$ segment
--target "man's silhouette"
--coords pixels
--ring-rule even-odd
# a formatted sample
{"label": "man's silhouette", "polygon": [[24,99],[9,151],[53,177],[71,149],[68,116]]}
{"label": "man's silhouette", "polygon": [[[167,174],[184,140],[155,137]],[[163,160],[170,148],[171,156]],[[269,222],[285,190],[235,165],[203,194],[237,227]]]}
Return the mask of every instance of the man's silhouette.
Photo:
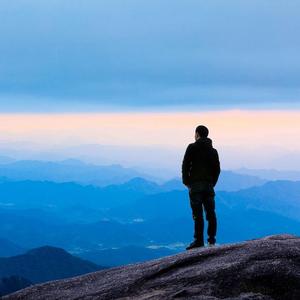
{"label": "man's silhouette", "polygon": [[207,232],[208,236],[208,244],[213,246],[216,242],[216,237],[217,223],[215,211],[215,196],[214,187],[218,180],[220,173],[220,164],[217,150],[212,147],[212,140],[208,138],[209,131],[206,126],[200,125],[195,129],[195,142],[187,146],[182,165],[182,181],[189,188],[190,205],[191,205],[194,222],[194,241],[186,248],[187,250],[198,247],[204,246],[204,241],[203,232],[204,228],[203,209],[204,208],[208,224],[208,228]]}

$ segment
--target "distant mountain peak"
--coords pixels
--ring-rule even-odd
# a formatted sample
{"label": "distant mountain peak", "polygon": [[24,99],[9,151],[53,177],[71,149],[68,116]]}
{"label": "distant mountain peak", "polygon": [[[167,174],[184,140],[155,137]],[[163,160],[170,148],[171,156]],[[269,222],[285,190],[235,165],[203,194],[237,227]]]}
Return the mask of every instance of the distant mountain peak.
{"label": "distant mountain peak", "polygon": [[157,192],[162,191],[159,185],[154,182],[148,180],[141,177],[135,177],[131,179],[123,184],[122,186],[126,187],[130,189],[137,190],[144,193],[149,194]]}
{"label": "distant mountain peak", "polygon": [[49,246],[45,246],[31,250],[24,254],[5,258],[0,258],[0,278],[9,277],[14,275],[25,278],[34,283],[36,283],[65,278],[85,274],[99,270],[104,268],[93,263],[70,254],[64,250],[59,248]]}
{"label": "distant mountain peak", "polygon": [[0,164],[6,164],[11,163],[15,161],[16,160],[12,158],[7,156],[0,155]]}
{"label": "distant mountain peak", "polygon": [[86,165],[86,163],[78,159],[70,158],[71,159],[66,159],[59,162],[66,165],[77,166],[81,166]]}
{"label": "distant mountain peak", "polygon": [[42,247],[36,248],[28,251],[26,254],[30,255],[43,256],[48,255],[57,256],[55,255],[64,256],[72,256],[68,252],[61,248],[54,247],[50,246],[44,246]]}
{"label": "distant mountain peak", "polygon": [[144,178],[140,177],[135,177],[133,178],[128,181],[127,180],[127,184],[135,184],[140,185],[142,184],[151,185],[149,184],[153,185],[157,185],[153,182],[149,181]]}

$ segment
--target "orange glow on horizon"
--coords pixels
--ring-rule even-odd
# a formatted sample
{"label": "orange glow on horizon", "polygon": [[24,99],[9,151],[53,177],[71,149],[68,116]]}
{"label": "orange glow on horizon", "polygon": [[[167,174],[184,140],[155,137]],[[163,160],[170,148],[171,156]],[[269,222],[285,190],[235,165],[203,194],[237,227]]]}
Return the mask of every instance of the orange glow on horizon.
{"label": "orange glow on horizon", "polygon": [[208,126],[212,137],[217,145],[252,147],[265,144],[284,147],[291,150],[300,149],[300,111],[259,111],[231,110],[229,111],[217,111],[186,113],[95,113],[69,114],[0,114],[0,128],[1,140],[16,141],[30,141],[43,144],[67,144],[86,143],[116,145],[159,145],[169,147],[181,147],[192,141],[194,128],[201,123]]}

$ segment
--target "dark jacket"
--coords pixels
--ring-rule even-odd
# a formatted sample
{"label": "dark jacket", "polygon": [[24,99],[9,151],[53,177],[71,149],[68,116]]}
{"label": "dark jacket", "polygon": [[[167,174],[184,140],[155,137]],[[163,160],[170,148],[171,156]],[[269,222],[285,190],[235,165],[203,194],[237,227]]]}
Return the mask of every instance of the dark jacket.
{"label": "dark jacket", "polygon": [[185,185],[189,185],[194,183],[203,181],[211,183],[214,187],[218,180],[220,173],[220,164],[217,150],[213,148],[211,139],[207,138],[200,138],[194,143],[189,144],[186,150],[183,161],[182,166],[182,180]]}

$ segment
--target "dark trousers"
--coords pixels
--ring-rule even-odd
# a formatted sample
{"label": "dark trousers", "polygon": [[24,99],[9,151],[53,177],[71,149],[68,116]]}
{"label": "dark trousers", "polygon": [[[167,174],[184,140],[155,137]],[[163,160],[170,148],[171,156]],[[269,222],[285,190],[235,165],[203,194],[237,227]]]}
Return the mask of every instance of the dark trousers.
{"label": "dark trousers", "polygon": [[199,243],[204,245],[204,240],[203,233],[204,229],[203,210],[205,211],[206,219],[208,222],[208,230],[207,228],[208,242],[211,243],[215,243],[216,241],[217,222],[215,210],[215,193],[212,185],[208,183],[200,183],[191,184],[189,188],[190,204],[191,205],[194,222],[194,237]]}

